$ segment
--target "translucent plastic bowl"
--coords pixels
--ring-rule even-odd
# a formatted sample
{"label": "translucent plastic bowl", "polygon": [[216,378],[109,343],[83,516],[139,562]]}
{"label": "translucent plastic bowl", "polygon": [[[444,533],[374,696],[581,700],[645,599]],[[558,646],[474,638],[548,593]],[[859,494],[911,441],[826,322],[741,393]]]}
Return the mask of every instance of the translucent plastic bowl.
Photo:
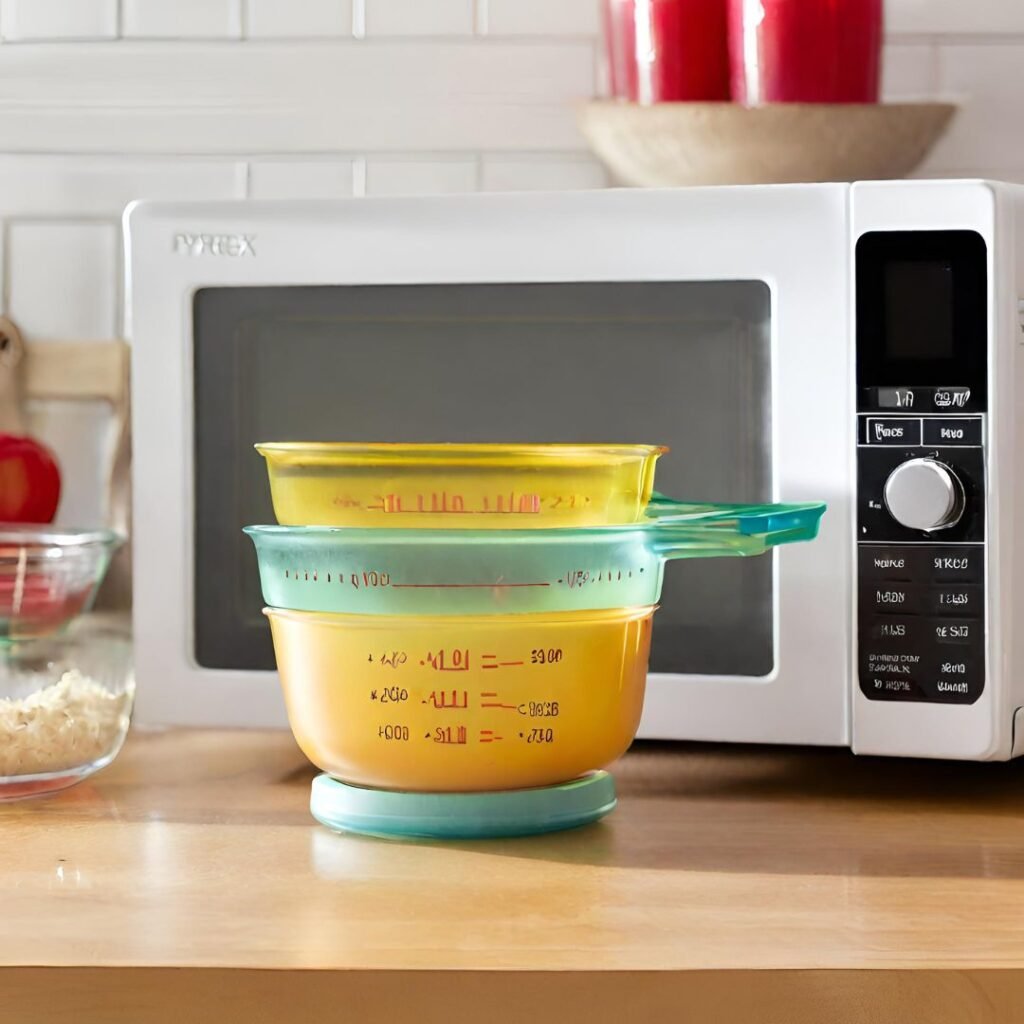
{"label": "translucent plastic bowl", "polygon": [[267,443],[255,447],[266,458],[275,516],[282,525],[367,526],[493,529],[578,526],[636,522],[643,516],[652,492],[656,459],[668,449],[646,445],[591,445]]}
{"label": "translucent plastic bowl", "polygon": [[69,787],[103,768],[117,755],[127,733],[135,690],[130,637],[126,627],[89,616],[75,622],[65,633],[0,646],[0,801],[45,794]]}
{"label": "translucent plastic bowl", "polygon": [[687,512],[636,525],[544,530],[405,530],[261,526],[246,528],[257,549],[264,601],[271,607],[320,612],[395,615],[475,615],[605,609],[654,605],[660,597],[665,562],[669,559],[759,555],[775,545],[812,539],[816,534],[824,505],[812,503],[800,505],[674,505]]}
{"label": "translucent plastic bowl", "polygon": [[613,610],[525,615],[458,617],[331,615],[267,609],[291,727],[302,750],[322,770],[343,781],[376,788],[437,792],[505,790],[542,786],[570,780],[612,762],[630,745],[639,722],[646,678],[653,606]]}
{"label": "translucent plastic bowl", "polygon": [[0,645],[55,633],[90,607],[114,552],[123,541],[116,533],[99,530],[66,530],[55,528],[4,526],[0,531]]}

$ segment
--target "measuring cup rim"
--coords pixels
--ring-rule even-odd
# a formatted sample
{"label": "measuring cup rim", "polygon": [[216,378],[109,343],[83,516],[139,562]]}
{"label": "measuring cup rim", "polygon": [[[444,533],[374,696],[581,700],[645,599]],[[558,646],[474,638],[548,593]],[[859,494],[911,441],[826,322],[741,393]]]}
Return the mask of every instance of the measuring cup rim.
{"label": "measuring cup rim", "polygon": [[355,460],[378,459],[391,462],[408,457],[420,461],[435,459],[439,461],[466,460],[485,464],[498,458],[517,457],[563,460],[578,458],[596,461],[637,458],[644,459],[661,456],[670,450],[667,446],[643,444],[587,443],[440,443],[418,442],[414,443],[308,442],[260,442],[253,446],[264,458],[295,456],[339,456]]}
{"label": "measuring cup rim", "polygon": [[604,526],[518,529],[464,529],[302,525],[259,524],[243,527],[243,532],[253,538],[325,541],[355,545],[364,544],[380,545],[429,544],[460,546],[468,544],[483,544],[503,546],[527,543],[570,543],[576,541],[592,541],[604,537],[621,539],[631,533],[646,537],[667,528],[656,520],[628,524]]}
{"label": "measuring cup rim", "polygon": [[652,616],[660,605],[656,604],[598,609],[583,609],[489,614],[485,612],[470,612],[457,615],[433,615],[420,613],[390,614],[308,611],[267,606],[261,611],[268,619],[277,618],[344,628],[422,628],[441,627],[450,628],[455,619],[471,620],[489,628],[499,624],[526,628],[547,623],[568,625],[576,623],[615,622],[623,623],[643,619]]}

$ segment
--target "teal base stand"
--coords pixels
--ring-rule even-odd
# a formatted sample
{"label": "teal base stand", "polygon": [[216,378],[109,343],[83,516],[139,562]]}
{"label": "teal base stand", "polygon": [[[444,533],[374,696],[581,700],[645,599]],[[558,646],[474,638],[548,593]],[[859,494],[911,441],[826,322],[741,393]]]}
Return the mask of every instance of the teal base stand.
{"label": "teal base stand", "polygon": [[426,793],[380,790],[347,784],[324,774],[317,777],[312,784],[310,810],[318,822],[333,830],[390,838],[457,839],[464,840],[535,835],[578,827],[596,821],[613,810],[616,804],[614,781],[609,773],[597,770],[573,781],[548,787],[483,793]]}

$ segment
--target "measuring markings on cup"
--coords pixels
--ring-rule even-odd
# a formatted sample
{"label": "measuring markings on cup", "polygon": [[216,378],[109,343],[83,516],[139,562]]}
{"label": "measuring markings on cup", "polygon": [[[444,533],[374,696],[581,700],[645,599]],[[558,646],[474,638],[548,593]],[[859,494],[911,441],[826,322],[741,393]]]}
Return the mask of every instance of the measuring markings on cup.
{"label": "measuring markings on cup", "polygon": [[[291,583],[318,583],[348,585],[356,590],[389,588],[394,589],[487,589],[492,590],[534,588],[549,588],[553,586],[566,586],[569,590],[580,589],[589,584],[606,584],[619,583],[633,579],[635,570],[625,566],[613,568],[587,569],[575,568],[550,580],[513,581],[501,579],[487,582],[454,581],[436,582],[401,582],[393,580],[389,572],[377,570],[358,570],[351,572],[288,568],[283,569],[284,578]],[[645,567],[637,567],[637,576],[645,573]]]}
{"label": "measuring markings on cup", "polygon": [[545,510],[575,510],[592,504],[591,496],[579,494],[558,494],[545,497],[535,492],[488,493],[475,498],[467,497],[464,493],[441,491],[425,493],[391,493],[374,495],[372,503],[363,504],[347,495],[339,495],[331,501],[336,507],[349,509],[358,508],[368,512],[379,512],[385,514],[420,514],[457,515],[461,514],[536,515]]}
{"label": "measuring markings on cup", "polygon": [[421,699],[421,704],[431,704],[435,710],[459,710],[468,708],[468,691],[453,691],[431,691],[427,698]]}
{"label": "measuring markings on cup", "polygon": [[[463,494],[443,492],[419,493],[403,495],[395,493],[374,496],[374,503],[364,506],[366,511],[394,514],[408,513],[415,514],[539,514],[543,507],[541,495],[534,493],[522,493],[492,494],[482,496],[476,504],[471,504]],[[559,495],[548,508],[560,508],[564,502],[567,509],[576,507],[576,495],[567,500]],[[351,507],[350,499],[335,499],[335,503],[342,501],[345,507]],[[586,498],[584,503],[589,503],[590,499]]]}
{"label": "measuring markings on cup", "polygon": [[[377,725],[377,738],[386,743],[406,743],[421,734],[423,740],[442,747],[464,748],[475,743],[521,742],[530,746],[547,745],[558,741],[552,726],[526,726],[532,720],[553,720],[563,715],[565,705],[550,696],[534,693],[528,700],[515,691],[521,684],[504,685],[500,682],[486,690],[467,687],[437,687],[425,682],[421,687],[392,684],[370,688],[369,700],[384,705],[418,705],[449,720],[443,723],[429,722],[421,724],[422,733],[416,733],[406,721],[394,720]],[[567,665],[564,648],[555,646],[531,647],[518,658],[513,654],[474,650],[468,647],[447,646],[443,648],[431,648],[420,657],[403,650],[389,650],[367,653],[366,662],[389,672],[442,673],[507,670],[515,672],[528,667]],[[498,717],[485,726],[477,726],[458,719],[478,711]],[[522,722],[523,728],[509,730],[507,723],[514,720]],[[498,718],[506,723],[506,728],[498,727]]]}
{"label": "measuring markings on cup", "polygon": [[[558,665],[566,657],[562,647],[540,647],[530,648],[528,658],[525,652],[522,657],[503,657],[495,653],[487,652],[479,653],[480,663],[478,667],[483,670],[521,667],[527,665]],[[440,648],[427,651],[418,661],[418,665],[439,672],[464,672],[472,670],[475,655],[468,648]],[[397,670],[410,663],[407,651],[386,650],[379,653],[367,652],[367,663]]]}

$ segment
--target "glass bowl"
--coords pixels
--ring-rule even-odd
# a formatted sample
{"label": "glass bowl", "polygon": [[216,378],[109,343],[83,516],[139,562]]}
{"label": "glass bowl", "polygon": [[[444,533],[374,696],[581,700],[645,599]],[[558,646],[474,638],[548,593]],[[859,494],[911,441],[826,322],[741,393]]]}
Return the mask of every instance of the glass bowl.
{"label": "glass bowl", "polygon": [[127,733],[135,689],[130,637],[126,625],[97,616],[86,616],[59,634],[0,645],[0,801],[45,794],[70,787],[109,764],[118,752]]}
{"label": "glass bowl", "polygon": [[123,541],[118,534],[104,530],[83,530],[4,525],[0,530],[0,646],[57,632],[90,607],[114,552]]}

